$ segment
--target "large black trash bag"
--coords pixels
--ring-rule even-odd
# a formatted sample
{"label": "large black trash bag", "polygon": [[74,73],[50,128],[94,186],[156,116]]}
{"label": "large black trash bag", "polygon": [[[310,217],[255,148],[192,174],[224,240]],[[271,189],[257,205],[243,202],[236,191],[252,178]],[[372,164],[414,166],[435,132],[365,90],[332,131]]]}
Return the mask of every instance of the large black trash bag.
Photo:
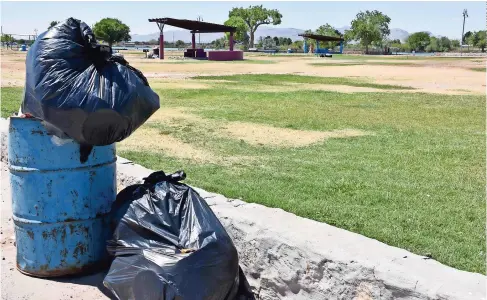
{"label": "large black trash bag", "polygon": [[176,299],[193,300],[238,300],[255,299],[244,275],[238,264],[238,255],[236,249],[226,231],[204,199],[193,189],[179,181],[186,177],[182,171],[169,175],[161,171],[152,174],[140,185],[129,186],[118,194],[112,209],[112,224],[115,228],[112,240],[108,241],[107,251],[115,257],[103,284],[120,300],[171,300]]}
{"label": "large black trash bag", "polygon": [[86,24],[74,18],[70,18],[40,35],[29,49],[26,61],[26,80],[24,97],[21,110],[45,121],[56,135],[60,136],[64,134],[82,144],[97,146],[108,145],[126,138],[149,118],[159,107],[159,97],[149,86],[147,80],[140,71],[130,66],[121,56],[113,55],[110,47],[97,44],[94,34]]}

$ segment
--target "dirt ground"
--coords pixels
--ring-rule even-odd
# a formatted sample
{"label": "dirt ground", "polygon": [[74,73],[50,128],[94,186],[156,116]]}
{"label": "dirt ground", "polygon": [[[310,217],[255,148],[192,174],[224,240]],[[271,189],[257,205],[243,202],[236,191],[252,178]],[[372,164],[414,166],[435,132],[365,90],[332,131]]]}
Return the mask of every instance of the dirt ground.
{"label": "dirt ground", "polygon": [[[420,60],[399,60],[393,56],[382,59],[362,60],[292,56],[266,56],[251,54],[246,54],[247,61],[241,62],[203,62],[182,60],[169,56],[165,61],[144,59],[144,53],[122,52],[130,64],[144,72],[152,84],[159,85],[163,83],[166,88],[206,88],[205,84],[198,82],[189,82],[183,79],[195,76],[204,75],[256,74],[260,73],[281,74],[296,74],[329,77],[360,77],[369,79],[378,84],[390,84],[408,86],[416,88],[415,92],[450,94],[485,94],[486,86],[486,73],[472,70],[470,68],[480,68],[486,66],[486,58],[456,59],[446,58],[440,58]],[[23,86],[25,78],[25,53],[6,50],[1,51],[1,87]],[[376,89],[325,85],[321,85],[316,89],[346,92],[376,92]],[[373,64],[382,62],[390,65]],[[350,66],[344,66],[343,63],[350,63]],[[310,65],[319,63],[321,65]]]}

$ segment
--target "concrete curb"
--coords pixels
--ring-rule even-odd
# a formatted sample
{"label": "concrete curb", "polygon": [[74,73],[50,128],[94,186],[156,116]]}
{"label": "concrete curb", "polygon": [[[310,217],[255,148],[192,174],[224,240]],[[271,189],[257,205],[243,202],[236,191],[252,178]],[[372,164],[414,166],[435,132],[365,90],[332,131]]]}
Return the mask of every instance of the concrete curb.
{"label": "concrete curb", "polygon": [[[221,195],[207,192],[199,188],[195,188],[210,205],[232,237],[239,252],[240,263],[251,285],[259,299],[404,299],[444,299],[473,300],[486,299],[486,276],[479,274],[462,271],[443,265],[438,262],[348,231],[293,215],[282,210],[225,198]],[[142,182],[142,178],[148,176],[152,171],[119,156],[117,163],[118,186],[125,186]]]}

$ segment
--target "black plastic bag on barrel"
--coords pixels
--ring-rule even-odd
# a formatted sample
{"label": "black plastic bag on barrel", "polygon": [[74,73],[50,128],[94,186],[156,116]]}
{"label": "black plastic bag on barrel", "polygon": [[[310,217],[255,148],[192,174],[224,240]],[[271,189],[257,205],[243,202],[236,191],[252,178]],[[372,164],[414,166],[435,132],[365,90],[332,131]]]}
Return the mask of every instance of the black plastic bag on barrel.
{"label": "black plastic bag on barrel", "polygon": [[148,81],[140,71],[132,67],[120,55],[113,55],[110,47],[97,44],[94,34],[86,24],[74,18],[70,18],[45,32],[38,37],[29,50],[26,60],[26,80],[24,97],[21,109],[24,114],[28,114],[45,121],[55,135],[66,135],[83,145],[100,146],[107,145],[123,140],[146,121],[159,107],[159,97],[149,86]]}
{"label": "black plastic bag on barrel", "polygon": [[108,241],[107,251],[115,257],[103,283],[118,299],[153,300],[194,299],[217,300],[239,300],[254,299],[247,281],[238,263],[238,254],[233,242],[216,216],[203,198],[190,187],[179,182],[186,177],[182,171],[169,175],[161,171],[152,174],[145,180],[144,184],[129,186],[118,194],[113,206],[111,218],[115,228],[112,240]]}

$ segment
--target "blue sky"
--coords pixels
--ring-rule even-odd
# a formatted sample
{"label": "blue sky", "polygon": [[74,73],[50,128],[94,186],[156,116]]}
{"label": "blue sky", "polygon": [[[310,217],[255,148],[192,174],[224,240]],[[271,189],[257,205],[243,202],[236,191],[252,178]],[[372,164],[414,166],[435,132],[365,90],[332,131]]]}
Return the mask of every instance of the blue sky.
{"label": "blue sky", "polygon": [[328,23],[336,27],[347,26],[360,10],[372,10],[376,9],[388,15],[391,19],[390,28],[401,28],[411,33],[417,31],[429,31],[436,35],[443,35],[453,38],[459,38],[462,30],[462,12],[465,7],[469,14],[465,31],[486,29],[486,2],[325,2],[236,2],[94,2],[11,2],[1,1],[1,21],[3,32],[29,34],[38,29],[39,33],[47,29],[48,24],[53,20],[61,20],[71,17],[80,19],[90,25],[105,17],[114,17],[118,18],[131,27],[131,34],[146,34],[158,32],[156,25],[147,21],[148,18],[159,17],[168,17],[194,19],[200,14],[206,22],[223,23],[228,17],[228,12],[232,7],[262,4],[266,7],[278,9],[283,15],[282,24],[278,26],[303,29],[314,29],[323,24]]}

